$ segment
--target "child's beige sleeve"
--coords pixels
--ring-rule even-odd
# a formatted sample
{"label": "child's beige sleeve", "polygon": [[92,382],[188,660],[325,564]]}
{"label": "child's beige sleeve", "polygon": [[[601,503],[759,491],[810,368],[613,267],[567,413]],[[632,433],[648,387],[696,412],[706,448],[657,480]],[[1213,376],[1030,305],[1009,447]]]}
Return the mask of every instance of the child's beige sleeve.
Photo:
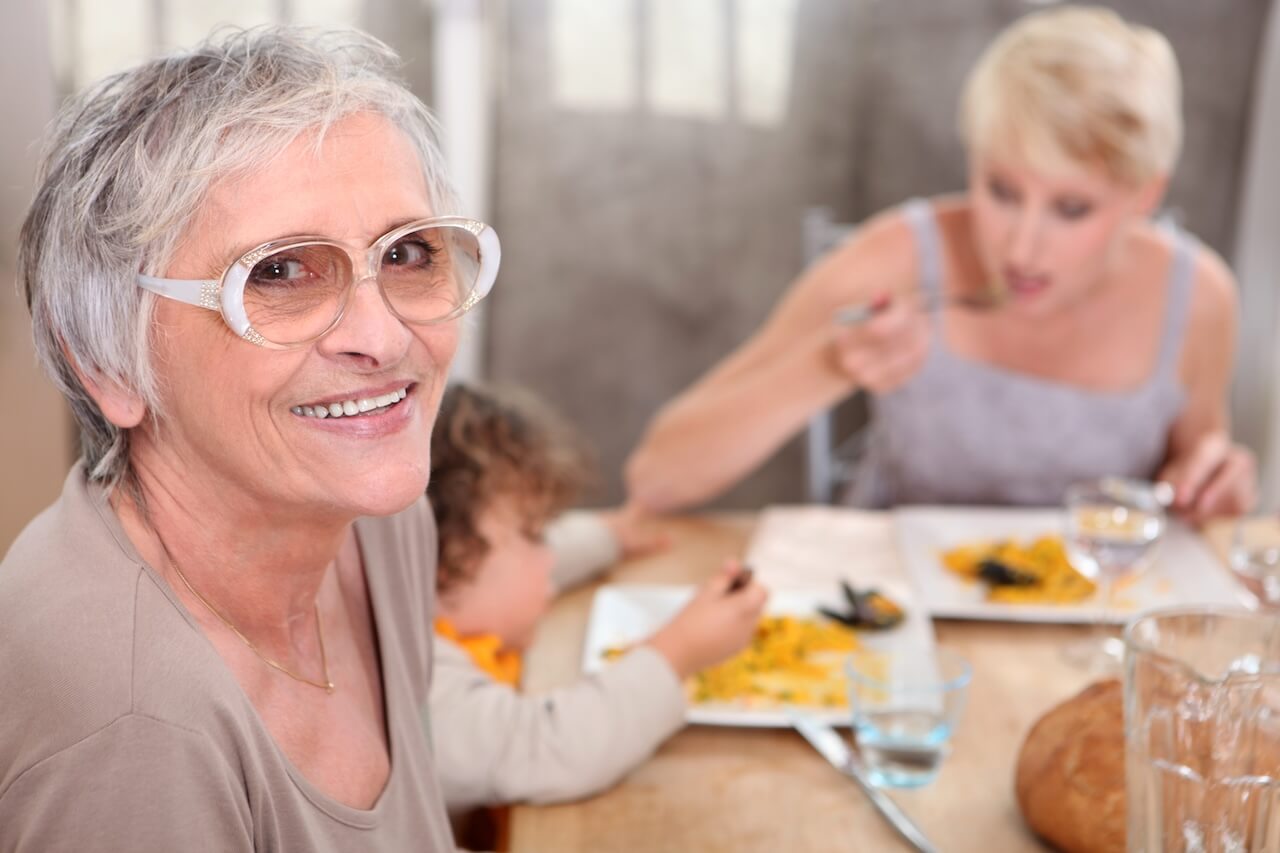
{"label": "child's beige sleeve", "polygon": [[437,635],[435,671],[426,713],[433,743],[438,777],[450,812],[486,805],[520,802],[547,803],[583,798],[608,788],[649,757],[656,748],[683,725],[685,702],[682,686],[665,659],[648,647],[639,647],[598,674],[586,676],[571,685],[537,695],[526,695],[493,679],[473,665],[462,648]]}
{"label": "child's beige sleeve", "polygon": [[602,522],[598,513],[587,511],[573,511],[564,513],[548,526],[546,533],[547,542],[555,556],[552,580],[558,594],[585,581],[618,561],[621,555],[619,544],[609,527]]}

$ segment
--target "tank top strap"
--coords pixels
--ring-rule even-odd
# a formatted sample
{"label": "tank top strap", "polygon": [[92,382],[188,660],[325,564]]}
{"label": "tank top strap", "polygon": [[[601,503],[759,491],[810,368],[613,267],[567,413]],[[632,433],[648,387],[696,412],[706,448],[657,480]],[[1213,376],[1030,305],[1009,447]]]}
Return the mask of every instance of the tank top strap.
{"label": "tank top strap", "polygon": [[1168,279],[1164,327],[1157,367],[1158,371],[1166,375],[1177,375],[1178,361],[1188,320],[1195,275],[1195,264],[1198,246],[1194,237],[1169,223],[1166,228],[1173,238],[1174,246]]}
{"label": "tank top strap", "polygon": [[929,200],[924,198],[913,198],[905,203],[902,208],[903,214],[912,232],[915,241],[917,262],[919,269],[919,286],[923,294],[928,298],[940,297],[942,293],[943,259],[941,239],[933,207]]}

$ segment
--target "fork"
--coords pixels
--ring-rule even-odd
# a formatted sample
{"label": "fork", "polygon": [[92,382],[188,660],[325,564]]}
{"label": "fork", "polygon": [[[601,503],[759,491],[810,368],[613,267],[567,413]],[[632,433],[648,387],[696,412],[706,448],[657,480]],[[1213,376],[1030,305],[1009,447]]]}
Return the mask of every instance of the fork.
{"label": "fork", "polygon": [[[920,294],[919,310],[926,313],[932,313],[948,308],[959,308],[978,311],[992,310],[1001,307],[1009,300],[1008,289],[994,287],[985,291],[965,294],[941,295],[934,293]],[[835,323],[844,326],[858,326],[870,320],[887,309],[892,302],[883,298],[874,302],[849,305],[839,308],[835,315]]]}

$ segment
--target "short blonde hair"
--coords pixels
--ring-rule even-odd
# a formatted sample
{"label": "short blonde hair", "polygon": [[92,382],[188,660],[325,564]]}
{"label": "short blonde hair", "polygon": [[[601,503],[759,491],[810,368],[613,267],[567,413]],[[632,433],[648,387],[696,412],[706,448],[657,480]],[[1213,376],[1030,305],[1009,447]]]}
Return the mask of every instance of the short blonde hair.
{"label": "short blonde hair", "polygon": [[1064,6],[1028,14],[1001,33],[970,72],[961,101],[960,131],[970,151],[1017,156],[1035,168],[1074,166],[1100,168],[1116,182],[1133,187],[1173,171],[1182,142],[1181,86],[1176,57],[1164,36],[1152,29],[1127,22],[1111,10],[1094,7]]}

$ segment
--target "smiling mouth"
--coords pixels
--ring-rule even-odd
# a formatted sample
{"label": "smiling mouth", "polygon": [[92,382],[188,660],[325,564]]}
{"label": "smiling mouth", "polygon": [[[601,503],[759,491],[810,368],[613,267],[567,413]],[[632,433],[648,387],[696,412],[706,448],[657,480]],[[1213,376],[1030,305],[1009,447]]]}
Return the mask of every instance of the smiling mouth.
{"label": "smiling mouth", "polygon": [[396,390],[372,397],[347,399],[326,404],[298,406],[291,407],[292,413],[304,417],[310,417],[319,419],[366,416],[380,414],[393,408],[408,396],[409,385]]}

